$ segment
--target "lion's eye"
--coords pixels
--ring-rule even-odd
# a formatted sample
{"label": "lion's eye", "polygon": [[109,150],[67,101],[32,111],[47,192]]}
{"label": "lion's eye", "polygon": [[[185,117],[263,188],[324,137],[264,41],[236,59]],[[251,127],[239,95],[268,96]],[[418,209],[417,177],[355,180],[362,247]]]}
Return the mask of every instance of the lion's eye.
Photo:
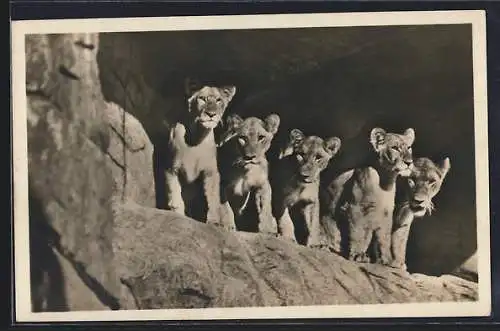
{"label": "lion's eye", "polygon": [[239,144],[243,146],[246,144],[246,138],[244,137],[239,137],[238,140]]}
{"label": "lion's eye", "polygon": [[222,104],[222,100],[219,96],[216,100],[216,103],[220,104],[221,102]]}
{"label": "lion's eye", "polygon": [[322,160],[322,159],[321,155],[316,155],[315,157],[315,161],[318,162]]}
{"label": "lion's eye", "polygon": [[259,135],[258,138],[260,142],[261,140],[261,142],[265,140],[266,136],[262,135]]}
{"label": "lion's eye", "polygon": [[203,96],[199,96],[198,99],[199,102],[205,103],[206,102],[206,98]]}

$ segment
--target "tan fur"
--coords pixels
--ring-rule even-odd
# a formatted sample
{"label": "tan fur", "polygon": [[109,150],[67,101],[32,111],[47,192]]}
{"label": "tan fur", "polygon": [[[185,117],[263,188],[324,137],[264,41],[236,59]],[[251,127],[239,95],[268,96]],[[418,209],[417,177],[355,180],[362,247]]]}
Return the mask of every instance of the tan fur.
{"label": "tan fur", "polygon": [[445,158],[440,164],[436,164],[428,158],[418,158],[414,160],[414,166],[410,177],[404,178],[402,187],[398,188],[403,191],[403,199],[398,203],[394,212],[394,220],[391,243],[392,258],[393,256],[392,266],[406,270],[406,248],[411,226],[415,218],[423,217],[426,213],[430,214],[434,208],[432,200],[439,192],[445,177],[450,169],[450,162],[449,158]]}
{"label": "tan fur", "polygon": [[217,153],[213,130],[220,122],[224,112],[236,91],[235,86],[221,87],[206,86],[198,87],[187,84],[188,102],[188,110],[180,120],[171,126],[168,145],[168,164],[165,171],[166,183],[167,208],[184,215],[186,211],[182,195],[182,191],[184,187],[181,183],[191,184],[201,177],[203,184],[203,190],[207,205],[206,222],[223,227],[229,230],[234,230],[234,224],[228,223],[221,224],[220,209],[221,205],[220,194],[220,177],[217,165]]}
{"label": "tan fur", "polygon": [[[280,159],[273,172],[273,188],[274,196],[273,207],[274,215],[278,221],[279,234],[289,240],[296,242],[295,228],[299,227],[305,230],[305,238],[298,239],[300,243],[310,247],[319,245],[319,196],[320,173],[327,167],[328,163],[339,151],[341,144],[341,140],[335,136],[325,140],[316,136],[305,136],[298,128],[290,131],[289,143],[280,155]],[[290,208],[296,208],[302,220],[290,218]]]}
{"label": "tan fur", "polygon": [[277,230],[276,222],[273,217],[271,207],[272,191],[268,177],[268,164],[266,153],[270,147],[273,138],[279,127],[280,119],[278,115],[270,114],[264,121],[255,117],[250,117],[243,119],[237,115],[230,115],[227,119],[227,131],[223,134],[219,146],[225,146],[227,152],[221,166],[225,209],[230,217],[234,217],[238,228],[242,214],[249,206],[250,195],[254,195],[258,220],[257,232],[276,234]]}
{"label": "tan fur", "polygon": [[368,249],[372,239],[378,248],[374,262],[382,264],[391,264],[391,240],[392,218],[395,200],[395,181],[398,176],[409,176],[412,165],[412,154],[411,147],[415,138],[413,129],[407,129],[404,134],[388,133],[380,128],[374,128],[370,135],[370,142],[377,158],[367,166],[349,170],[339,176],[328,186],[325,197],[326,214],[322,218],[322,224],[333,250],[338,252],[350,260],[361,262],[369,262]]}

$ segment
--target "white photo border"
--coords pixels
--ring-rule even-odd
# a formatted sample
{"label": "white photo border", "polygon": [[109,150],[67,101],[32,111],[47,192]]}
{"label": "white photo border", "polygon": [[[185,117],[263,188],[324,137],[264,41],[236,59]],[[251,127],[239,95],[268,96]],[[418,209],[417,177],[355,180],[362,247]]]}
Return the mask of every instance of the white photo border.
{"label": "white photo border", "polygon": [[[484,10],[464,10],[458,11],[369,12],[356,13],[306,14],[277,14],[176,17],[91,19],[43,20],[12,21],[12,89],[14,204],[15,292],[15,314],[17,322],[114,321],[185,320],[250,319],[355,318],[489,316],[491,311],[490,230],[488,148],[487,85],[486,56],[486,16]],[[471,24],[473,45],[475,144],[477,241],[479,300],[475,302],[451,303],[421,303],[354,305],[237,308],[173,309],[100,311],[53,312],[31,313],[29,257],[28,166],[25,78],[25,35],[30,34],[57,33],[78,33],[205,30],[332,27],[433,25],[437,24]]]}

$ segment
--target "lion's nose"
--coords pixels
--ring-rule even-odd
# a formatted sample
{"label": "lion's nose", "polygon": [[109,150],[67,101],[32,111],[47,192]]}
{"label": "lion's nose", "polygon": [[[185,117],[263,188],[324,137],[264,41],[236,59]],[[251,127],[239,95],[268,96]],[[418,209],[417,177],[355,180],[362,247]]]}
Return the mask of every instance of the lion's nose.
{"label": "lion's nose", "polygon": [[408,167],[412,166],[413,162],[413,161],[410,160],[410,161],[407,160],[403,162],[408,166],[406,167]]}
{"label": "lion's nose", "polygon": [[255,155],[246,155],[242,158],[246,161],[250,161],[254,159],[255,159]]}
{"label": "lion's nose", "polygon": [[216,112],[206,112],[207,115],[211,118],[215,117],[217,114]]}

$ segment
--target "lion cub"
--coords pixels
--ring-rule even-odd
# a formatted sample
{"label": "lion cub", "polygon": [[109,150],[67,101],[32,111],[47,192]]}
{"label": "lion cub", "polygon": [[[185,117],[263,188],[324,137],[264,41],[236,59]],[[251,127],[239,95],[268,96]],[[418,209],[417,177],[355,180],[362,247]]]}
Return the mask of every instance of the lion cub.
{"label": "lion cub", "polygon": [[281,118],[275,114],[268,115],[264,120],[254,117],[243,119],[239,115],[234,114],[227,117],[227,131],[222,135],[219,146],[225,146],[221,150],[220,167],[222,176],[223,202],[226,207],[226,211],[234,214],[227,217],[235,217],[238,230],[254,231],[249,224],[243,223],[242,213],[247,210],[249,200],[253,197],[256,206],[258,222],[256,230],[260,233],[277,234],[276,222],[272,215],[271,203],[272,193],[268,177],[268,162],[265,154],[269,149],[274,136],[278,130]]}
{"label": "lion cub", "polygon": [[170,127],[167,149],[163,161],[164,162],[166,189],[166,209],[185,215],[185,202],[183,198],[183,190],[196,181],[201,180],[207,205],[206,222],[223,227],[229,230],[234,230],[234,225],[229,222],[221,223],[220,210],[221,206],[220,193],[220,177],[216,158],[217,152],[213,129],[220,123],[223,114],[236,92],[236,86],[201,86],[188,80],[186,84],[187,102],[187,111],[183,112],[180,119]]}
{"label": "lion cub", "polygon": [[443,182],[451,166],[449,158],[446,158],[438,164],[427,158],[418,158],[414,160],[414,165],[410,177],[403,179],[401,188],[402,192],[402,197],[401,201],[397,203],[394,213],[394,220],[391,243],[392,258],[393,256],[392,266],[406,270],[406,249],[411,225],[415,218],[419,218],[431,213],[435,207],[432,200],[439,192]]}
{"label": "lion cub", "polygon": [[[327,166],[329,162],[338,152],[341,146],[341,140],[337,137],[332,137],[324,140],[316,136],[306,136],[298,129],[294,129],[290,132],[288,145],[281,152],[279,156],[280,161],[276,164],[275,172],[273,169],[273,209],[274,215],[278,221],[279,234],[289,240],[311,247],[319,245],[319,196],[320,174]],[[292,220],[290,214],[291,209],[299,215]],[[301,236],[296,240],[296,228]]]}
{"label": "lion cub", "polygon": [[375,263],[386,264],[391,264],[391,240],[392,220],[395,202],[396,182],[397,176],[409,176],[413,164],[411,147],[415,139],[414,129],[409,128],[402,134],[390,133],[381,128],[373,128],[370,134],[370,142],[376,157],[368,166],[352,169],[338,176],[327,188],[325,205],[328,213],[322,218],[322,227],[327,230],[327,236],[333,236],[332,241],[334,245],[333,249],[350,260],[361,262],[371,262],[367,252],[373,238],[374,244],[377,249]]}

